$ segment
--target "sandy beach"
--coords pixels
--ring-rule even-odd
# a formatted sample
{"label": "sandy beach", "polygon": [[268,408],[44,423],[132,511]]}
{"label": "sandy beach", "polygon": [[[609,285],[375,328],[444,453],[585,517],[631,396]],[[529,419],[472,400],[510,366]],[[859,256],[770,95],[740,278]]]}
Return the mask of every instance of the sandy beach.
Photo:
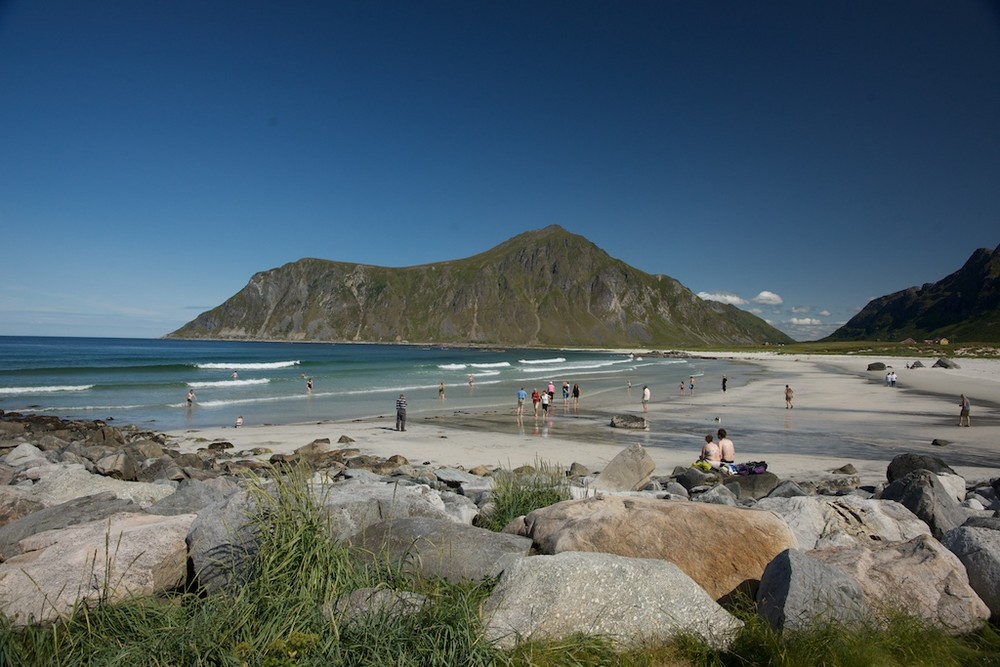
{"label": "sandy beach", "polygon": [[[778,477],[793,479],[853,464],[867,485],[884,481],[888,461],[901,452],[936,454],[970,482],[1000,477],[1000,359],[957,359],[958,369],[932,368],[935,358],[920,359],[925,368],[905,369],[906,360],[881,357],[718,353],[712,357],[738,360],[747,372],[731,379],[723,393],[720,378],[699,377],[695,393],[681,396],[677,385],[654,387],[647,417],[650,423],[649,431],[629,431],[608,426],[611,414],[642,414],[639,386],[627,391],[623,377],[621,391],[584,396],[578,409],[564,406],[559,392],[548,416],[533,417],[529,399],[523,419],[515,417],[515,402],[479,411],[452,410],[445,401],[434,410],[410,411],[406,432],[394,431],[395,411],[389,404],[380,417],[300,424],[197,429],[169,432],[176,447],[190,452],[214,440],[229,441],[236,451],[262,446],[275,453],[288,453],[316,439],[350,437],[363,453],[383,457],[399,454],[416,463],[467,468],[479,465],[513,467],[542,461],[567,467],[576,461],[597,472],[623,448],[636,442],[644,444],[657,466],[655,474],[664,475],[695,460],[705,434],[724,426],[737,446],[737,461],[764,460]],[[959,395],[964,392],[972,399],[972,427],[958,427]],[[891,365],[899,377],[895,388],[884,385],[885,371],[866,371],[872,361]],[[794,391],[793,409],[785,407],[784,388],[787,383]]]}

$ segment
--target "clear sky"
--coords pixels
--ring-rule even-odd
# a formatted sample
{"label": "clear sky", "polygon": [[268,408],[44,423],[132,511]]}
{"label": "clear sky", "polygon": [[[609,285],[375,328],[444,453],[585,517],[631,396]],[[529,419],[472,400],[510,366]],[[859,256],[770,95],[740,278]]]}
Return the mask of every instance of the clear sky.
{"label": "clear sky", "polygon": [[975,249],[1000,245],[1000,3],[972,0],[713,0],[681,2],[423,1],[0,0],[0,335],[162,336],[240,291],[255,273],[306,257],[400,267],[468,257],[525,231],[557,223],[642,271],[670,275],[703,297],[729,299],[802,341],[830,334],[875,297],[942,278],[960,268]]}

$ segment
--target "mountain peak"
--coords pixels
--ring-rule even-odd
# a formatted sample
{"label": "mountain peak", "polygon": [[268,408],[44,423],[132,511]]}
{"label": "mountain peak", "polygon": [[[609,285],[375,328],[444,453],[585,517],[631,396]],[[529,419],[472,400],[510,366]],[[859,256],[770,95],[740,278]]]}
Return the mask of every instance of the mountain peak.
{"label": "mountain peak", "polygon": [[984,248],[976,249],[961,268],[938,282],[910,288],[872,300],[856,316],[824,340],[903,340],[909,338],[920,340],[947,338],[954,342],[958,340],[969,342],[1000,342],[1000,245],[994,251]]}
{"label": "mountain peak", "polygon": [[254,275],[249,284],[230,299],[172,333],[170,337],[471,344],[542,346],[614,347],[773,343],[791,342],[790,338],[755,316],[735,308],[701,300],[673,278],[646,274],[612,257],[585,238],[554,224],[541,229],[525,232],[470,258],[396,269],[321,260],[303,260]]}

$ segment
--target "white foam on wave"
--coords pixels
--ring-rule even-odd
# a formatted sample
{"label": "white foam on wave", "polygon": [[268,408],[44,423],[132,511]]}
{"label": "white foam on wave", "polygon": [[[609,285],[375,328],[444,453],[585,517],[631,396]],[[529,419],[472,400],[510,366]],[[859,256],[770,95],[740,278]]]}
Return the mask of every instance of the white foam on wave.
{"label": "white foam on wave", "polygon": [[242,387],[266,384],[270,383],[270,379],[266,378],[260,378],[258,379],[207,381],[188,382],[187,386],[194,388],[232,387]]}
{"label": "white foam on wave", "polygon": [[78,392],[90,390],[95,386],[92,383],[87,385],[49,386],[6,387],[0,387],[0,395],[42,394],[64,392]]}
{"label": "white foam on wave", "polygon": [[510,362],[496,362],[494,363],[474,363],[470,364],[472,367],[480,369],[501,368],[505,368],[510,367]]}
{"label": "white foam on wave", "polygon": [[518,363],[531,365],[536,364],[543,364],[562,363],[567,361],[564,357],[558,357],[556,358],[544,359],[532,360],[522,359],[518,361]]}
{"label": "white foam on wave", "polygon": [[285,368],[297,366],[301,363],[298,359],[291,361],[261,362],[248,363],[230,362],[215,362],[199,363],[195,364],[195,368],[210,370],[268,370]]}
{"label": "white foam on wave", "polygon": [[437,368],[444,370],[463,370],[467,368],[467,364],[456,363],[451,364],[439,364]]}
{"label": "white foam on wave", "polygon": [[526,373],[542,371],[553,374],[563,372],[588,371],[612,367],[624,364],[635,364],[634,360],[630,358],[624,358],[622,359],[587,359],[568,362],[564,359],[560,362],[549,362],[552,363],[560,363],[560,365],[553,365],[542,368],[529,367],[521,370]]}

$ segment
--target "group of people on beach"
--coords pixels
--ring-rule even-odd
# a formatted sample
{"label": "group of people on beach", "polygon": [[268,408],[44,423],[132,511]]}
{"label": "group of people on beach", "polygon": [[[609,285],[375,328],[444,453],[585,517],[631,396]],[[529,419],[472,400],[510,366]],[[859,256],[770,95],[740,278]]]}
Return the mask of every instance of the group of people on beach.
{"label": "group of people on beach", "polygon": [[717,430],[718,442],[715,442],[713,434],[707,434],[698,461],[702,461],[708,464],[711,469],[719,470],[725,465],[733,465],[735,461],[735,447],[733,441],[729,439],[726,429],[721,428]]}
{"label": "group of people on beach", "polygon": [[[538,418],[540,406],[544,416],[548,416],[550,412],[550,407],[554,404],[556,389],[555,385],[551,380],[543,391],[534,388],[530,396],[532,403],[534,416]],[[574,411],[578,411],[581,391],[578,383],[574,383],[571,389],[569,381],[564,381],[562,388],[562,396],[564,409],[568,409],[570,398],[572,398]],[[517,392],[517,403],[516,416],[523,417],[525,404],[529,397],[523,385]]]}

